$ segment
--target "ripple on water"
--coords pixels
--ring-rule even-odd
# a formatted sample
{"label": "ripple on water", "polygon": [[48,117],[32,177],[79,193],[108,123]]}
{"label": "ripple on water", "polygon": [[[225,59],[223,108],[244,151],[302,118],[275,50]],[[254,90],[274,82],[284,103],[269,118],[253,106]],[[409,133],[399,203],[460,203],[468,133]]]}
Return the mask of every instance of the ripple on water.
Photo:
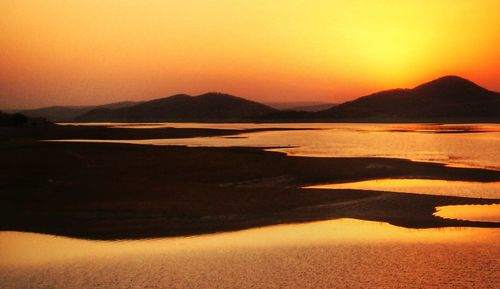
{"label": "ripple on water", "polygon": [[[173,238],[133,241],[111,242],[81,240],[37,234],[10,232],[0,233],[0,284],[7,288],[319,288],[499,288],[500,254],[500,229],[464,228],[428,229],[421,230],[401,228],[382,223],[341,219],[337,220],[298,224],[273,226],[236,232],[185,238]],[[38,256],[37,262],[32,262],[32,256]]]}

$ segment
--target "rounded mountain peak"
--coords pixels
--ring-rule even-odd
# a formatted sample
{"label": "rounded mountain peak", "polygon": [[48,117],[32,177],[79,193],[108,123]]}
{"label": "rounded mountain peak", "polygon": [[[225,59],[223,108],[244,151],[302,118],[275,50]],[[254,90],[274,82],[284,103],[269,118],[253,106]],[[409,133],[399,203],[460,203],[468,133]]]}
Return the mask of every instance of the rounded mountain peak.
{"label": "rounded mountain peak", "polygon": [[415,87],[415,90],[420,91],[433,91],[437,92],[441,91],[452,92],[454,91],[459,92],[466,92],[482,90],[480,91],[487,91],[483,88],[471,81],[456,75],[447,75]]}

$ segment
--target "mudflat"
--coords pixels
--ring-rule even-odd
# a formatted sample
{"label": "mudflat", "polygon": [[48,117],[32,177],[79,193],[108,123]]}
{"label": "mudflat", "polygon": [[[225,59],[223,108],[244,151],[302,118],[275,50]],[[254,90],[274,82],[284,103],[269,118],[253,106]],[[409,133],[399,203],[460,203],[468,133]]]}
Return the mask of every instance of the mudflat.
{"label": "mudflat", "polygon": [[[500,227],[499,223],[478,222],[443,219],[432,215],[436,206],[463,204],[492,204],[500,200],[351,190],[302,189],[303,186],[323,183],[381,178],[426,178],[488,182],[500,180],[500,172],[480,169],[446,167],[439,164],[415,162],[399,159],[377,158],[316,158],[289,156],[256,148],[229,148],[134,145],[130,144],[42,142],[37,140],[41,135],[25,132],[22,138],[4,132],[4,141],[0,142],[0,220],[0,230],[30,231],[94,239],[124,239],[188,235],[241,229],[273,224],[346,217],[385,222],[401,226],[418,228],[456,226]],[[199,136],[201,132],[188,129],[174,129],[176,135]],[[138,138],[150,138],[151,130],[133,129]],[[210,130],[213,135],[232,135],[240,132]]]}
{"label": "mudflat", "polygon": [[300,128],[265,128],[243,129],[226,129],[204,128],[176,128],[172,127],[156,128],[120,128],[104,126],[80,125],[66,125],[44,124],[37,126],[26,126],[22,127],[8,126],[0,126],[0,141],[9,141],[22,139],[29,140],[49,140],[72,139],[118,140],[132,140],[151,139],[174,138],[182,138],[239,135],[237,134],[267,131],[292,130],[303,130]]}

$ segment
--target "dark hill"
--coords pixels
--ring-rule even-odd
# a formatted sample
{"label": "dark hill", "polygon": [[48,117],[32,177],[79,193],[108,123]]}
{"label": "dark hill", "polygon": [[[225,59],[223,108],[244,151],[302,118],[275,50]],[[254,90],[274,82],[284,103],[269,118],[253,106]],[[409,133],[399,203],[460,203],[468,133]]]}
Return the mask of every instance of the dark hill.
{"label": "dark hill", "polygon": [[37,109],[23,110],[19,112],[30,117],[42,117],[54,122],[63,122],[72,121],[76,117],[85,113],[91,110],[101,108],[108,108],[112,109],[128,107],[137,104],[137,102],[127,101],[120,102],[107,104],[95,106],[54,106],[39,108]]}
{"label": "dark hill", "polygon": [[483,88],[468,80],[455,76],[446,76],[410,89],[397,89],[380,92],[359,98],[353,101],[347,102],[327,110],[319,112],[316,117],[324,119],[355,119],[409,120],[442,119],[500,119],[500,94]]}
{"label": "dark hill", "polygon": [[0,127],[24,127],[29,126],[33,127],[48,126],[52,125],[52,123],[43,118],[34,118],[25,116],[24,114],[18,113],[11,114],[2,112],[0,110]]}
{"label": "dark hill", "polygon": [[145,102],[130,107],[115,109],[94,109],[74,119],[81,122],[96,121],[137,122],[181,121],[213,122],[230,121],[239,121],[253,118],[277,111],[268,106],[241,98],[226,94],[216,93],[207,93],[197,96],[192,96],[181,94]]}

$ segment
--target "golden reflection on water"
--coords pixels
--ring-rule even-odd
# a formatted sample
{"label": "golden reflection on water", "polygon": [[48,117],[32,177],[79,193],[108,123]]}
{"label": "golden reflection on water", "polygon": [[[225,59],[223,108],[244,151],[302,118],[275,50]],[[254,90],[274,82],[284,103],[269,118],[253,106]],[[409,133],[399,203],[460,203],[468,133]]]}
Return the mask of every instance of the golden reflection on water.
{"label": "golden reflection on water", "polygon": [[103,126],[119,128],[216,128],[237,129],[260,128],[295,128],[299,127],[306,128],[336,129],[341,130],[376,131],[408,132],[425,133],[466,133],[489,132],[500,132],[500,130],[497,124],[489,124],[485,123],[477,124],[449,124],[427,123],[403,123],[399,124],[385,123],[207,123],[185,122],[163,122],[141,123],[93,122],[81,123],[62,122],[58,125],[93,126]]}
{"label": "golden reflection on water", "polygon": [[0,233],[0,281],[2,288],[67,288],[84,289],[133,288],[225,288],[230,289],[259,288],[316,289],[349,288],[499,288],[500,230],[480,228],[406,229],[386,224],[348,219],[298,224],[272,226],[235,232],[184,238],[170,238],[147,240],[114,242],[81,240],[29,233],[7,232]]}
{"label": "golden reflection on water", "polygon": [[433,214],[443,218],[453,219],[457,219],[475,221],[496,222],[500,222],[500,204],[493,204],[491,205],[456,205],[436,207],[437,212]]}
{"label": "golden reflection on water", "polygon": [[233,248],[282,248],[288,246],[307,246],[323,244],[403,243],[453,243],[472,239],[477,242],[481,242],[490,238],[500,240],[500,230],[475,228],[408,229],[394,226],[384,223],[347,219],[332,220],[297,224],[278,225],[227,233],[222,233],[196,236],[123,241],[99,241],[78,239],[42,234],[18,232],[0,232],[0,266],[9,266],[48,263],[58,261],[81,259],[89,258],[138,256],[144,254],[173,254],[192,253],[196,251],[209,251]]}
{"label": "golden reflection on water", "polygon": [[338,183],[322,185],[309,186],[305,188],[334,189],[350,189],[371,190],[395,192],[440,195],[468,197],[483,198],[491,198],[493,199],[500,198],[500,182],[479,182],[457,181],[422,179],[378,179],[374,180],[344,183]]}
{"label": "golden reflection on water", "polygon": [[62,140],[67,141],[107,142],[141,144],[162,145],[211,146],[217,147],[240,146],[263,147],[284,147],[276,150],[291,155],[314,157],[375,157],[402,158],[416,161],[437,162],[452,166],[486,168],[500,171],[500,157],[498,144],[500,139],[500,124],[450,125],[426,124],[351,124],[347,123],[331,124],[320,123],[266,124],[259,124],[243,123],[239,124],[223,123],[218,124],[202,123],[178,123],[124,124],[108,123],[103,125],[115,127],[142,128],[166,127],[185,128],[243,129],[258,128],[311,128],[315,130],[270,131],[241,134],[238,138],[216,137],[201,137],[177,139],[117,140]]}

